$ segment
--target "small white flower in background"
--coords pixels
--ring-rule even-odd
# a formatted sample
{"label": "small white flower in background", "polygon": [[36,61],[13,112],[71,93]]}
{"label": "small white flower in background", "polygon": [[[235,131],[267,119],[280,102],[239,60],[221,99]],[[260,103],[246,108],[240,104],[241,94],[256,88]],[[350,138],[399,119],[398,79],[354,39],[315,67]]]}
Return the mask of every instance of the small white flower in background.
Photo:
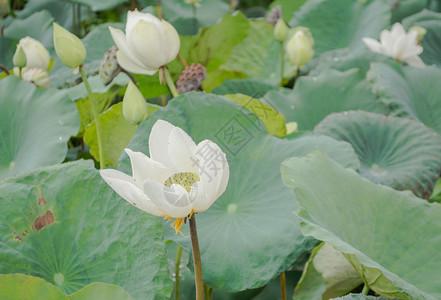
{"label": "small white flower in background", "polygon": [[180,41],[179,36],[174,27],[164,20],[161,20],[154,16],[148,13],[142,13],[136,10],[128,12],[125,35],[121,30],[109,27],[113,39],[118,49],[117,54],[117,60],[121,67],[130,72],[141,74],[152,75],[156,73],[160,67],[165,65],[175,59],[179,51],[180,45]]}
{"label": "small white flower in background", "polygon": [[308,62],[313,58],[314,54],[314,41],[311,36],[308,35],[303,29],[299,29],[291,38],[288,42],[286,46],[286,51],[291,62],[299,69],[300,69]]}
{"label": "small white flower in background", "polygon": [[200,7],[201,6],[200,2],[203,0],[185,0],[184,2],[188,4],[193,5],[196,7]]}
{"label": "small white flower in background", "polygon": [[24,38],[20,39],[18,47],[21,47],[25,54],[26,58],[26,67],[30,69],[35,68],[46,70],[48,69],[50,62],[50,56],[48,51],[39,41],[28,36]]}
{"label": "small white flower in background", "polygon": [[424,66],[424,63],[419,56],[423,51],[423,48],[419,45],[417,40],[418,34],[418,30],[410,30],[407,34],[401,23],[395,23],[392,27],[391,31],[385,30],[382,31],[380,37],[380,41],[370,38],[363,38],[363,41],[371,51],[391,57],[401,62],[405,62],[413,66]]}
{"label": "small white flower in background", "polygon": [[176,218],[175,222],[171,224],[178,233],[187,216],[207,210],[213,203],[226,189],[229,177],[229,166],[224,152],[213,141],[205,140],[196,145],[189,135],[179,128],[163,120],[158,120],[154,125],[150,134],[149,141],[150,158],[140,152],[135,152],[129,149],[124,150],[130,157],[132,168],[132,177],[114,169],[101,170],[100,173],[103,179],[123,198],[138,208],[151,214],[169,219]]}

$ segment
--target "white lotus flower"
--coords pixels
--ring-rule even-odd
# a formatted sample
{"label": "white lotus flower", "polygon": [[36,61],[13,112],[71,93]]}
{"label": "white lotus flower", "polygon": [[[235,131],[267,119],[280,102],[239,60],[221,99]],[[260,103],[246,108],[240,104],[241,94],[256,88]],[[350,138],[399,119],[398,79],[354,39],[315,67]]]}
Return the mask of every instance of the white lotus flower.
{"label": "white lotus flower", "polygon": [[50,56],[48,50],[37,40],[28,36],[19,40],[19,45],[23,50],[25,54],[26,58],[26,67],[30,69],[35,68],[46,70],[48,69],[50,61]]}
{"label": "white lotus flower", "polygon": [[423,49],[418,43],[417,36],[418,38],[418,31],[414,30],[410,30],[407,34],[401,23],[395,23],[392,27],[391,31],[385,30],[382,31],[380,37],[380,41],[370,38],[362,38],[363,41],[371,51],[389,56],[401,62],[405,62],[414,66],[424,66],[424,63],[419,56],[423,51]]}
{"label": "white lotus flower", "polygon": [[136,10],[128,12],[126,27],[126,35],[121,30],[109,27],[113,39],[118,49],[117,56],[117,60],[121,67],[130,72],[141,74],[154,75],[160,67],[165,65],[175,59],[179,51],[180,45],[180,41],[179,36],[174,27],[164,20],[161,20],[154,16],[148,13],[142,13]]}
{"label": "white lotus flower", "polygon": [[132,177],[114,169],[101,170],[100,173],[103,179],[123,198],[138,208],[148,213],[170,219],[177,218],[173,224],[178,233],[187,216],[207,210],[212,204],[226,189],[229,177],[229,166],[224,152],[213,141],[205,140],[196,145],[192,139],[181,129],[163,120],[158,120],[153,127],[149,138],[150,158],[142,153],[133,151],[129,149],[124,149],[130,158],[132,167]]}

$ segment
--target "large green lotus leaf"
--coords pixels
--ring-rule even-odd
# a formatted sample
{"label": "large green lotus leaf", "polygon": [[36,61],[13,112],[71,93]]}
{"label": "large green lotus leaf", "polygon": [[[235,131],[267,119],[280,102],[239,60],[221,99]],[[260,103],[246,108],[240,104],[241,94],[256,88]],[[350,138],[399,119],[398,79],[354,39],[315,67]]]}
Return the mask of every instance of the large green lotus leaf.
{"label": "large green lotus leaf", "polygon": [[421,41],[421,45],[424,49],[422,54],[420,56],[425,63],[429,65],[434,64],[441,67],[441,59],[439,54],[441,51],[441,13],[437,13],[429,10],[424,10],[419,13],[411,16],[403,20],[403,25],[408,29],[412,26],[419,26],[424,28],[428,31]]}
{"label": "large green lotus leaf", "polygon": [[323,71],[317,76],[305,76],[299,78],[292,92],[283,91],[282,93],[273,91],[266,94],[264,98],[276,108],[279,112],[283,114],[288,122],[292,121],[297,122],[299,130],[311,130],[324,118],[331,113],[357,109],[375,112],[385,113],[388,112],[387,108],[372,92],[363,72],[355,69],[344,72],[329,69]]}
{"label": "large green lotus leaf", "polygon": [[65,92],[54,89],[38,89],[32,84],[21,80],[14,76],[8,76],[7,78],[0,80],[0,135],[1,139],[0,146],[0,179],[34,168],[56,164],[63,161],[67,152],[67,142],[71,136],[75,135],[79,128],[79,115],[74,103],[68,98]]}
{"label": "large green lotus leaf", "polygon": [[247,78],[243,79],[227,79],[219,86],[215,87],[212,91],[212,93],[221,95],[238,93],[250,96],[250,97],[259,98],[263,97],[266,93],[272,90],[279,90],[280,88],[274,85],[265,82],[259,79],[250,78],[250,79]]}
{"label": "large green lotus leaf", "polygon": [[283,115],[279,113],[272,107],[264,102],[246,95],[240,94],[230,94],[225,96],[250,111],[258,118],[262,121],[269,133],[279,137],[282,137],[286,135],[285,119]]}
{"label": "large green lotus leaf", "polygon": [[72,0],[70,1],[75,2],[91,7],[92,10],[97,11],[109,10],[117,6],[126,2],[126,0]]}
{"label": "large green lotus leaf", "polygon": [[[84,133],[87,126],[95,119],[94,116],[89,98],[87,95],[86,97],[74,102],[77,106],[80,116],[81,126],[77,136],[83,136]],[[122,92],[122,88],[117,85],[113,85],[107,92],[101,93],[93,93],[94,99],[99,113],[103,112],[109,108],[111,104],[120,92]],[[84,90],[86,88],[83,86]]]}
{"label": "large green lotus leaf", "polygon": [[109,299],[116,300],[133,300],[133,298],[125,291],[120,287],[115,285],[102,283],[93,283],[86,286],[80,290],[74,293],[70,296],[65,295],[59,288],[41,278],[20,274],[13,274],[9,275],[0,275],[0,295],[1,299],[14,300],[33,300],[37,299],[56,300],[105,300]]}
{"label": "large green lotus leaf", "polygon": [[91,161],[79,161],[42,169],[3,181],[0,185],[0,236],[2,246],[0,250],[0,274],[21,273],[40,277],[57,286],[67,294],[70,294],[95,281],[120,285],[136,299],[163,299],[171,294],[171,281],[167,270],[162,233],[161,219],[131,208],[130,204],[120,198],[101,178]]}
{"label": "large green lotus leaf", "polygon": [[[324,149],[346,166],[356,166],[358,162],[351,148],[346,142],[340,144],[329,138],[321,136],[307,136],[291,140],[277,138],[269,134],[261,121],[253,114],[227,98],[211,94],[193,92],[184,94],[174,99],[164,108],[155,112],[145,121],[139,125],[134,137],[127,147],[148,154],[148,139],[153,124],[159,119],[164,119],[183,129],[198,143],[207,138],[217,143],[226,154],[230,169],[229,185],[226,191],[207,211],[197,215],[198,233],[201,251],[205,282],[216,289],[235,291],[262,286],[287,268],[314,245],[315,241],[305,239],[300,233],[297,221],[290,214],[297,206],[281,183],[279,167],[282,160],[293,155],[302,155],[316,148]],[[168,232],[166,237],[174,240],[190,250],[188,228],[183,226],[182,231],[185,237]],[[124,153],[119,168],[126,173],[131,173],[130,161]],[[172,231],[168,223],[165,227]]]}
{"label": "large green lotus leaf", "polygon": [[441,137],[432,130],[417,121],[361,111],[351,111],[330,115],[317,125],[314,131],[318,133],[328,135],[336,139],[348,142],[353,146],[361,163],[360,174],[365,177],[377,183],[383,184],[399,190],[411,190],[418,196],[427,198],[431,195],[433,187],[441,172]]}
{"label": "large green lotus leaf", "polygon": [[250,23],[242,13],[238,13],[236,16],[224,15],[219,23],[207,28],[204,28],[199,32],[193,45],[190,49],[190,54],[189,58],[190,62],[203,64],[207,68],[207,72],[210,72],[219,68],[222,64],[226,62],[230,56],[233,47],[238,44],[247,37],[250,27]]}
{"label": "large green lotus leaf", "polygon": [[362,279],[354,268],[342,254],[327,243],[322,243],[313,250],[305,268],[303,273],[302,278],[296,288],[295,299],[299,300],[303,299],[307,300],[312,299],[328,299],[345,295],[361,284],[363,283]]}
{"label": "large green lotus leaf", "polygon": [[[280,43],[276,41],[273,35],[274,28],[265,21],[257,21],[255,22],[250,22],[250,29],[247,37],[239,44],[232,49],[231,55],[226,63],[221,66],[221,69],[232,71],[240,71],[250,78],[261,78],[278,85],[280,81]],[[291,63],[287,61],[287,66],[292,65]],[[284,69],[288,70],[288,67]]]}
{"label": "large green lotus leaf", "polygon": [[213,71],[209,73],[202,83],[202,89],[207,92],[212,92],[213,89],[223,84],[223,82],[230,79],[235,79],[244,78],[247,76],[241,72],[233,71],[228,71],[219,69]]}
{"label": "large green lotus leaf", "polygon": [[[121,153],[127,145],[133,136],[136,130],[136,125],[129,122],[123,117],[123,103],[121,102],[114,105],[108,110],[103,113],[99,116],[101,124],[102,132],[105,161],[106,165],[117,167],[119,158]],[[99,151],[96,130],[96,124],[94,120],[85,130],[84,140],[89,147],[92,156],[99,161]],[[158,109],[159,107],[148,104],[148,110],[149,114]]]}
{"label": "large green lotus leaf", "polygon": [[184,1],[168,0],[163,0],[162,3],[163,14],[164,18],[174,26],[180,34],[187,35],[196,34],[200,26],[210,26],[216,23],[221,18],[223,14],[227,14],[229,10],[228,0],[203,0],[200,7],[197,8],[196,15],[196,23],[193,17],[193,5],[185,3]]}
{"label": "large green lotus leaf", "polygon": [[369,278],[370,272],[364,273],[362,268],[356,269],[370,284],[371,289],[384,296],[385,292],[376,290],[387,278],[400,293],[400,298],[405,298],[404,293],[411,299],[423,299],[432,300],[441,298],[441,259],[439,249],[441,245],[441,222],[439,217],[441,213],[441,205],[437,203],[430,204],[408,192],[399,192],[386,186],[378,185],[360,176],[352,170],[346,169],[318,150],[302,158],[294,157],[283,162],[281,169],[283,182],[290,188],[301,208],[297,215],[301,221],[302,232],[306,235],[327,242],[346,255],[352,255],[365,267],[377,270],[384,277]]}
{"label": "large green lotus leaf", "polygon": [[416,14],[425,8],[431,0],[403,0],[393,6],[392,13],[391,23],[393,24],[397,22],[404,22],[404,18],[414,14]]}
{"label": "large green lotus leaf", "polygon": [[417,119],[440,134],[441,134],[441,122],[439,121],[441,117],[441,86],[439,83],[441,80],[441,70],[435,67],[422,67],[402,66],[396,63],[392,66],[380,63],[373,63],[370,70],[367,75],[374,89],[379,95],[381,100],[392,108],[392,115],[404,116]]}
{"label": "large green lotus leaf", "polygon": [[378,38],[382,29],[390,27],[391,9],[391,5],[382,0],[359,1],[347,0],[334,1],[332,0],[309,0],[295,13],[293,18],[290,22],[291,27],[298,26],[304,26],[310,29],[315,42],[314,50],[316,57],[325,52],[330,50],[342,48],[348,48],[352,50],[357,50],[365,46],[361,39],[365,37]]}

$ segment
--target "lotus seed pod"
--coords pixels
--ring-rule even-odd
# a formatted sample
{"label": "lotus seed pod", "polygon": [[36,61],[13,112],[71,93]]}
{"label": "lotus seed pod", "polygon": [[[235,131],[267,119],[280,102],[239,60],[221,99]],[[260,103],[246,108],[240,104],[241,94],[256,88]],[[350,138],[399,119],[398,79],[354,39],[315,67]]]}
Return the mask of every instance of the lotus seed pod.
{"label": "lotus seed pod", "polygon": [[270,11],[267,17],[267,22],[273,26],[274,27],[278,21],[282,16],[282,12],[281,7],[280,5],[277,5]]}
{"label": "lotus seed pod", "polygon": [[118,75],[121,70],[121,68],[118,63],[117,60],[116,54],[117,50],[118,50],[116,46],[113,46],[107,50],[104,55],[101,62],[99,72],[100,77],[102,81],[105,85],[107,85]]}
{"label": "lotus seed pod", "polygon": [[17,45],[17,48],[15,53],[13,57],[13,62],[14,66],[21,68],[26,66],[26,56],[24,51],[20,45]]}
{"label": "lotus seed pod", "polygon": [[274,30],[274,35],[277,41],[282,42],[284,42],[286,39],[288,35],[288,31],[289,29],[286,23],[283,19],[284,18],[279,18],[279,19],[276,24]]}
{"label": "lotus seed pod", "polygon": [[81,65],[84,61],[86,57],[86,50],[81,40],[76,36],[57,24],[53,22],[54,28],[54,32],[53,37],[55,50],[62,63],[67,66],[71,68],[75,68]]}
{"label": "lotus seed pod", "polygon": [[137,124],[143,121],[146,116],[147,116],[148,112],[148,107],[144,97],[134,83],[130,81],[123,99],[123,114],[126,120],[133,124]]}
{"label": "lotus seed pod", "polygon": [[185,68],[182,72],[176,84],[179,93],[183,93],[187,92],[201,88],[202,81],[207,77],[206,67],[198,63],[197,64],[193,64]]}

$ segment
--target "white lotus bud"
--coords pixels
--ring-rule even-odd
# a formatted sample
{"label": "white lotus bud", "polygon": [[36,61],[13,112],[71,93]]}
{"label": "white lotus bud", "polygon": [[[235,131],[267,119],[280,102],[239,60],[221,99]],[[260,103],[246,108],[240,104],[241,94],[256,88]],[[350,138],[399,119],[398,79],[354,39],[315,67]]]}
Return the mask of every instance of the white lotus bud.
{"label": "white lotus bud", "polygon": [[118,49],[117,58],[119,65],[126,70],[134,73],[152,75],[156,73],[160,67],[165,65],[175,59],[179,51],[180,45],[180,41],[179,36],[174,27],[164,20],[161,20],[154,16],[148,13],[142,13],[136,10],[128,12],[125,35],[121,30],[109,27],[113,39]]}
{"label": "white lotus bud", "polygon": [[308,62],[312,59],[314,55],[314,51],[313,47],[314,43],[312,39],[305,34],[303,30],[298,30],[294,35],[289,41],[286,48],[288,56],[291,62],[295,65],[300,69]]}
{"label": "white lotus bud", "polygon": [[288,35],[288,31],[289,29],[286,23],[283,19],[284,18],[279,18],[279,19],[276,24],[274,30],[274,37],[280,42],[284,42],[286,39]]}
{"label": "white lotus bud", "polygon": [[79,38],[62,27],[55,23],[54,24],[54,32],[53,37],[55,50],[62,63],[67,66],[71,68],[75,68],[81,65],[84,61],[86,57],[86,50],[82,42]]}
{"label": "white lotus bud", "polygon": [[37,68],[47,70],[49,66],[50,62],[50,56],[48,51],[39,41],[28,36],[24,38],[20,39],[18,46],[23,49],[26,56],[26,65],[29,69],[33,68]]}
{"label": "white lotus bud", "polygon": [[131,123],[138,124],[144,120],[148,113],[148,107],[144,97],[134,83],[130,81],[124,96],[123,101],[123,114],[126,120]]}

